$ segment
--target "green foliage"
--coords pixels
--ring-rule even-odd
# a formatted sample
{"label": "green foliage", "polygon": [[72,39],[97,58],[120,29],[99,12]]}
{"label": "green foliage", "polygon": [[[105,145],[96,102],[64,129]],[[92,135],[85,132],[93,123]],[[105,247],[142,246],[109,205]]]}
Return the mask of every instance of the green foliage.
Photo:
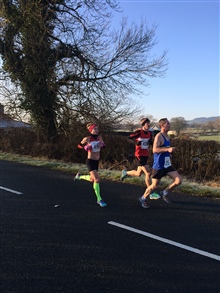
{"label": "green foliage", "polygon": [[2,0],[0,6],[0,21],[5,24],[0,27],[0,52],[3,62],[4,73],[8,73],[12,82],[19,89],[20,94],[15,96],[16,106],[30,114],[31,120],[39,133],[44,134],[45,139],[49,142],[59,134],[59,127],[65,127],[65,117],[67,113],[71,116],[82,121],[98,119],[100,121],[106,120],[106,124],[113,124],[116,120],[120,121],[137,111],[136,107],[132,108],[128,97],[132,92],[136,93],[136,87],[147,82],[146,77],[163,77],[167,66],[165,58],[166,51],[158,58],[151,58],[151,49],[156,45],[155,32],[156,26],[150,29],[143,21],[139,26],[133,25],[129,28],[124,20],[117,32],[110,32],[109,27],[112,9],[117,11],[118,6],[115,0],[72,1],[36,0],[19,1],[15,0]]}
{"label": "green foliage", "polygon": [[4,39],[1,43],[4,48],[0,52],[2,55],[4,64],[3,68],[10,74],[11,80],[20,86],[23,94],[19,96],[20,106],[31,114],[33,120],[38,127],[41,133],[47,134],[48,138],[57,134],[55,109],[56,105],[56,93],[52,85],[53,81],[53,74],[55,66],[55,61],[53,55],[54,51],[50,46],[50,42],[49,37],[52,33],[52,28],[48,25],[54,18],[52,11],[53,6],[47,6],[39,1],[26,1],[18,3],[8,3],[8,9],[3,10],[2,16],[7,20],[7,24],[4,30]]}

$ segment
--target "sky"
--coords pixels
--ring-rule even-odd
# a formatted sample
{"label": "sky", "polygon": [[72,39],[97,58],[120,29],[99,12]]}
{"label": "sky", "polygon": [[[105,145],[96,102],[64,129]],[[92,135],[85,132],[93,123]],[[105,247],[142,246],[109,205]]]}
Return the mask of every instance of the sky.
{"label": "sky", "polygon": [[123,16],[127,17],[129,24],[135,22],[140,23],[141,18],[146,19],[149,27],[158,25],[155,36],[159,42],[151,52],[159,57],[164,50],[168,50],[167,59],[169,63],[165,78],[148,78],[150,86],[141,89],[145,92],[142,99],[135,97],[137,103],[142,109],[143,116],[151,115],[158,120],[163,117],[170,119],[176,117],[184,117],[187,121],[200,117],[220,116],[219,85],[219,17],[220,7],[219,0],[182,0],[173,0],[169,1],[159,0],[117,0],[123,12],[121,13],[115,13],[112,24],[117,25]]}
{"label": "sky", "polygon": [[118,1],[123,12],[114,16],[113,20],[116,24],[122,16],[127,17],[129,23],[135,22],[139,24],[142,17],[147,20],[148,26],[158,25],[155,35],[158,40],[158,43],[152,52],[161,55],[164,50],[168,50],[167,59],[168,63],[168,68],[165,78],[149,78],[150,86],[144,88],[144,94],[142,98],[137,99],[138,104],[142,107],[143,114],[148,114],[159,120],[161,118],[166,117],[169,119],[176,117],[184,117],[186,121],[201,117],[220,116],[219,84],[219,0],[183,1],[178,0],[168,1],[159,1],[155,0],[149,1],[144,0],[140,1],[136,0],[130,1]]}

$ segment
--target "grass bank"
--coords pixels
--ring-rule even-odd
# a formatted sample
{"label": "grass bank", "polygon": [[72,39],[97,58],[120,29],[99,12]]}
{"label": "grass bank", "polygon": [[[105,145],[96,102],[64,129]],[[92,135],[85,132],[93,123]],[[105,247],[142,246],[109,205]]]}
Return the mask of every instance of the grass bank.
{"label": "grass bank", "polygon": [[[44,167],[46,168],[58,170],[66,172],[70,172],[74,174],[73,175],[80,171],[81,174],[87,174],[88,172],[86,168],[85,164],[66,163],[61,161],[55,160],[50,160],[43,158],[37,158],[25,155],[12,154],[8,153],[0,152],[0,160],[12,161],[25,164]],[[192,195],[201,196],[206,196],[220,199],[220,185],[218,181],[212,182],[206,182],[206,184],[193,182],[194,181],[189,181],[183,178],[183,183],[175,190],[178,192]],[[101,178],[114,181],[119,181],[120,179],[121,171],[115,170],[111,170],[101,169],[99,170]],[[143,185],[143,188],[145,185],[143,176],[139,177],[134,177],[126,178],[125,182],[131,184]],[[165,187],[170,181],[169,178],[163,178],[161,181],[161,188]]]}

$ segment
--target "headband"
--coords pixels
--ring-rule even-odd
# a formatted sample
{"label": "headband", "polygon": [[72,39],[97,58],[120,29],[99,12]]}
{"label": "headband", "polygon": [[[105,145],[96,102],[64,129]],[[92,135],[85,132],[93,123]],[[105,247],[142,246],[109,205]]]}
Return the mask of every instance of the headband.
{"label": "headband", "polygon": [[92,132],[95,127],[97,127],[97,125],[95,124],[93,124],[88,128],[89,132]]}

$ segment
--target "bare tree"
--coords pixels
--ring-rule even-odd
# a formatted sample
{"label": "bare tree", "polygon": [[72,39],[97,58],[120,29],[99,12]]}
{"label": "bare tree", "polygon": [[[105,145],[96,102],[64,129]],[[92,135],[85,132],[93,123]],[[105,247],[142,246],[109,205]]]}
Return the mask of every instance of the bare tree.
{"label": "bare tree", "polygon": [[124,19],[118,31],[110,31],[111,11],[118,11],[118,6],[116,0],[2,0],[0,6],[0,51],[3,61],[3,70],[8,72],[13,83],[20,88],[22,93],[17,100],[20,107],[28,111],[39,130],[44,133],[48,140],[57,134],[58,126],[65,121],[64,114],[71,110],[76,118],[87,120],[92,118],[102,120],[115,122],[131,114],[134,109],[128,102],[128,95],[137,92],[137,85],[148,85],[147,78],[164,76],[166,70],[165,51],[158,57],[153,58],[151,52],[157,42],[155,38],[156,26],[149,28],[143,20],[140,25],[128,26]]}
{"label": "bare tree", "polygon": [[220,118],[218,118],[212,123],[214,123],[214,127],[219,133],[220,131]]}
{"label": "bare tree", "polygon": [[187,125],[186,120],[182,117],[173,117],[175,118],[171,118],[170,123],[171,121],[171,128],[176,131],[177,136],[179,136],[182,129],[183,130]]}
{"label": "bare tree", "polygon": [[215,129],[215,125],[214,121],[208,121],[205,123],[207,131],[210,131],[212,134],[214,129]]}

